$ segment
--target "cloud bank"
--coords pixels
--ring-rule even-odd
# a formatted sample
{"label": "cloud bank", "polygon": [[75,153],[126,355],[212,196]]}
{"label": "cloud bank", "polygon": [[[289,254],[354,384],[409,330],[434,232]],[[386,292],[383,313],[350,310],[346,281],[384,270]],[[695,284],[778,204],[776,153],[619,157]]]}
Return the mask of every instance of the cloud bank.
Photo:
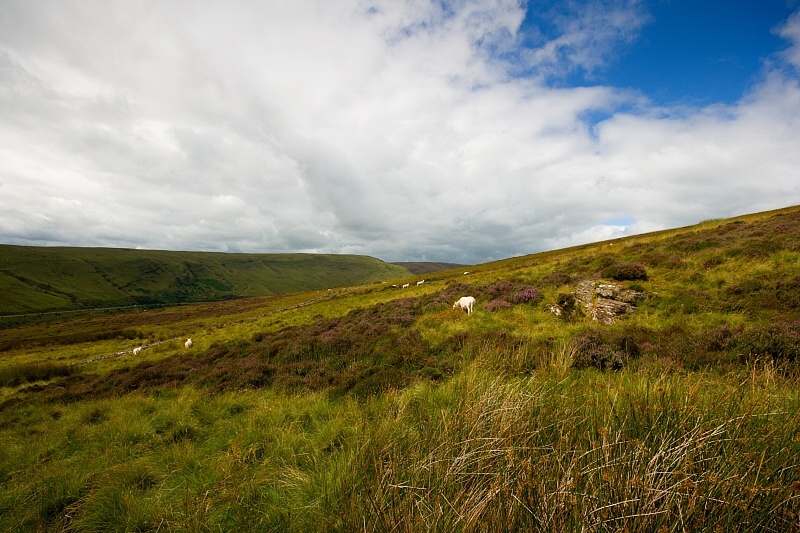
{"label": "cloud bank", "polygon": [[[105,246],[208,251],[358,253],[390,260],[421,260],[474,263],[800,203],[800,11],[774,30],[787,45],[765,61],[757,82],[733,105],[661,108],[633,89],[564,82],[575,72],[591,73],[635,41],[650,16],[637,1],[597,1],[569,11],[506,0],[441,2],[422,1],[168,2],[5,0],[0,18],[0,242],[33,245]],[[549,24],[550,32],[537,32],[533,21]]]}

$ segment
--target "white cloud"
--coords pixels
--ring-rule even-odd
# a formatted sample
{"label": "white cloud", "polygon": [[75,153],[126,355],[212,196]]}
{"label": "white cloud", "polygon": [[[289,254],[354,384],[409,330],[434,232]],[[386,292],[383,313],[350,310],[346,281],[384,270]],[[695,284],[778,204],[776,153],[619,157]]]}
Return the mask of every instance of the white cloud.
{"label": "white cloud", "polygon": [[534,45],[521,52],[522,68],[533,71],[543,77],[563,76],[576,69],[590,74],[599,67],[603,66],[621,45],[635,40],[640,30],[650,19],[640,0],[598,0],[594,2],[580,2],[575,0],[555,3],[544,7],[532,2],[529,8],[536,13],[540,9],[545,10],[541,15],[557,28],[558,34],[555,38],[529,29],[526,36]]}
{"label": "white cloud", "polygon": [[[251,3],[5,2],[0,37],[0,241],[23,244],[105,245],[154,248],[267,252],[300,251],[362,253],[390,260],[425,259],[473,263],[578,243],[798,203],[800,156],[793,144],[800,136],[800,91],[796,76],[777,65],[736,106],[656,110],[642,96],[610,87],[549,88],[544,79],[574,69],[595,70],[633,36],[647,19],[638,1],[586,3],[571,19],[562,11],[551,15],[562,33],[548,41],[532,39],[529,51],[518,51],[523,10],[516,1],[438,3],[423,1],[345,2],[312,1]],[[784,56],[797,65],[797,14],[779,31],[793,45]],[[597,124],[586,119],[598,111],[609,118]],[[625,217],[631,224],[607,224]]]}
{"label": "white cloud", "polygon": [[779,28],[777,32],[780,36],[789,41],[790,45],[785,51],[784,55],[788,63],[792,64],[795,68],[800,69],[800,11],[797,11],[788,19],[786,23]]}

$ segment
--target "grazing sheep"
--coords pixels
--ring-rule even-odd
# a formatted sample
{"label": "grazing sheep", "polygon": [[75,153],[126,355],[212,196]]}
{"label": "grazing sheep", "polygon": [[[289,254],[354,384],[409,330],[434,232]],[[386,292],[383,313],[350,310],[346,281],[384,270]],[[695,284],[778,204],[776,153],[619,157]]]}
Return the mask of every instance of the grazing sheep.
{"label": "grazing sheep", "polygon": [[408,283],[404,284],[402,286],[403,290],[404,289],[409,287],[411,285]]}
{"label": "grazing sheep", "polygon": [[190,337],[185,343],[185,348],[191,348],[193,345],[193,343]]}
{"label": "grazing sheep", "polygon": [[466,296],[461,298],[453,304],[453,309],[460,306],[461,309],[467,311],[467,315],[472,313],[475,302],[475,298],[471,296]]}
{"label": "grazing sheep", "polygon": [[133,355],[140,355],[142,351],[142,347],[135,347],[133,351]]}
{"label": "grazing sheep", "polygon": [[468,271],[466,271],[462,274],[467,275],[471,273]]}
{"label": "grazing sheep", "polygon": [[418,286],[422,285],[425,281],[424,279],[422,280],[417,282],[416,285]]}

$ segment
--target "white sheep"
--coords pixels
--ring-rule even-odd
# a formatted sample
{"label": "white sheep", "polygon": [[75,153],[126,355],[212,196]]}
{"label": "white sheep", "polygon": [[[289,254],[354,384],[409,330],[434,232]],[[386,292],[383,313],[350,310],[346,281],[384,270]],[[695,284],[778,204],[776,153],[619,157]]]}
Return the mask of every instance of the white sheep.
{"label": "white sheep", "polygon": [[136,356],[140,355],[142,351],[142,347],[135,347],[133,351],[133,355],[137,355]]}
{"label": "white sheep", "polygon": [[425,281],[424,279],[422,280],[417,282],[416,285],[418,286],[422,285]]}
{"label": "white sheep", "polygon": [[185,343],[185,348],[191,348],[193,345],[193,343],[190,337]]}
{"label": "white sheep", "polygon": [[475,298],[471,296],[460,297],[460,299],[454,303],[453,308],[459,307],[463,310],[467,310],[467,315],[472,313],[475,302]]}
{"label": "white sheep", "polygon": [[404,284],[402,286],[403,290],[404,289],[409,287],[411,285],[408,283]]}

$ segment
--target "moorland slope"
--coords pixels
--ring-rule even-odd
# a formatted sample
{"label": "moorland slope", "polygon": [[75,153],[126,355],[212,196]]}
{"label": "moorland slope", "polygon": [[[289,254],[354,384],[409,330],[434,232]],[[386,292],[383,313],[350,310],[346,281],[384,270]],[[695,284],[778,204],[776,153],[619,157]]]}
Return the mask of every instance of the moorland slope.
{"label": "moorland slope", "polygon": [[131,305],[169,304],[219,300],[250,296],[265,296],[354,285],[410,275],[403,267],[364,256],[324,254],[253,254],[161,251],[105,248],[0,246],[0,291],[4,296],[0,301],[0,315]]}
{"label": "moorland slope", "polygon": [[392,264],[400,266],[409,270],[414,274],[419,275],[428,274],[444,270],[457,269],[467,267],[468,265],[453,263],[431,262],[392,262]]}
{"label": "moorland slope", "polygon": [[[453,531],[800,531],[800,208],[794,207],[510,259],[427,275],[424,284],[400,290],[388,283],[106,315],[0,329],[0,531],[74,530]],[[601,321],[596,310],[616,295],[621,313]],[[464,294],[478,299],[471,316],[451,307]],[[186,336],[195,339],[192,349],[183,348]]]}

